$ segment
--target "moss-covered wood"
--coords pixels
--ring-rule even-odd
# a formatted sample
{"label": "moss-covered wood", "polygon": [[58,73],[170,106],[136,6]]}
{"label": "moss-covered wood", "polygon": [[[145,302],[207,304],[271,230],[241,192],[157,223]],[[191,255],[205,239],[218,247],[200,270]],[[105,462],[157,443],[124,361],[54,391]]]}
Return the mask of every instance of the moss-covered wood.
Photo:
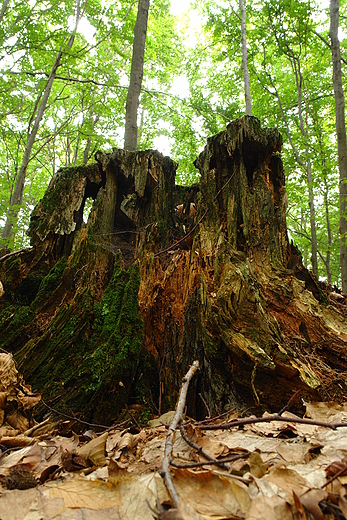
{"label": "moss-covered wood", "polygon": [[[0,300],[0,346],[13,352],[27,381],[58,409],[80,411],[87,420],[106,422],[118,416],[126,404],[143,404],[150,411],[164,411],[174,406],[182,378],[192,360],[199,359],[201,372],[191,385],[187,413],[202,416],[206,412],[201,395],[214,414],[232,407],[263,407],[278,409],[300,388],[307,398],[345,399],[347,359],[346,352],[347,328],[344,315],[329,302],[319,284],[302,265],[299,252],[288,241],[285,216],[287,203],[283,165],[280,156],[282,140],[277,130],[262,129],[257,118],[246,117],[231,123],[226,130],[211,138],[196,163],[201,175],[200,184],[190,187],[175,187],[176,163],[154,151],[130,152],[115,149],[110,155],[98,151],[94,165],[63,169],[53,178],[45,195],[33,212],[29,232],[33,248],[4,257],[0,262],[0,277],[6,293]],[[91,196],[93,203],[87,223],[82,222],[84,204]]]}

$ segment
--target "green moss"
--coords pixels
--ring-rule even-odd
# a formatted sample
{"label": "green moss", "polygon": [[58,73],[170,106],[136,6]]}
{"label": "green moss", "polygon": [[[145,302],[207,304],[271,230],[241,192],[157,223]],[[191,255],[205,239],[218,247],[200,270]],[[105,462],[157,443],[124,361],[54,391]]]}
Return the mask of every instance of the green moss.
{"label": "green moss", "polygon": [[10,303],[0,314],[0,331],[4,326],[5,328],[13,317],[17,309],[17,307],[11,304]]}
{"label": "green moss", "polygon": [[120,267],[120,253],[115,258],[114,274],[100,303],[94,303],[94,335],[90,342],[91,352],[85,359],[80,370],[80,375],[88,381],[87,391],[96,392],[107,385],[124,384],[128,386],[135,374],[143,341],[143,323],[141,318],[138,314],[138,293],[140,282],[139,268],[137,261],[128,272]]}
{"label": "green moss", "polygon": [[34,313],[29,306],[23,306],[18,308],[10,315],[11,310],[15,310],[13,306],[10,306],[1,313],[1,319],[3,326],[1,331],[0,327],[0,344],[2,348],[9,350],[15,350],[17,346],[27,338],[27,334],[26,329],[34,318]]}
{"label": "green moss", "polygon": [[43,279],[40,285],[39,290],[36,297],[32,303],[32,309],[37,310],[47,297],[54,292],[59,285],[64,271],[67,266],[67,261],[65,257],[62,257],[54,266],[47,275]]}
{"label": "green moss", "polygon": [[42,280],[42,276],[35,274],[30,274],[24,278],[19,285],[13,292],[13,300],[17,302],[22,305],[30,305],[35,299],[40,287]]}

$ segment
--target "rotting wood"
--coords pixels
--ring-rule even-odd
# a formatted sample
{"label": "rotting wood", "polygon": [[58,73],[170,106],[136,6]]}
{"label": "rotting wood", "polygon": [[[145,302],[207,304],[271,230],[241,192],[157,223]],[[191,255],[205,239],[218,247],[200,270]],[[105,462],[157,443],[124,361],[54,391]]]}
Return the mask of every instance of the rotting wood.
{"label": "rotting wood", "polygon": [[[193,359],[199,360],[201,370],[190,386],[187,398],[187,414],[198,419],[205,418],[205,405],[213,416],[222,414],[226,410],[277,411],[300,389],[304,398],[343,401],[347,394],[347,327],[345,318],[346,296],[341,294],[338,300],[303,267],[300,252],[288,241],[286,223],[286,196],[284,170],[280,155],[282,139],[277,130],[261,128],[257,118],[245,117],[232,122],[224,131],[210,138],[205,149],[195,163],[201,174],[200,184],[189,187],[175,186],[176,163],[154,151],[130,152],[116,149],[111,153],[97,152],[95,164],[62,170],[54,176],[46,193],[33,212],[29,233],[33,248],[0,259],[0,277],[5,292],[0,301],[0,345],[13,353],[28,381],[43,394],[45,401],[64,413],[81,412],[85,422],[107,424],[116,419],[123,422],[127,405],[141,403],[149,412],[159,409],[162,413],[175,407],[182,377]],[[197,211],[188,222],[174,212],[178,204],[188,209],[194,203]],[[94,199],[87,223],[83,222],[83,207],[89,197]],[[295,412],[303,411],[299,401],[295,403]]]}

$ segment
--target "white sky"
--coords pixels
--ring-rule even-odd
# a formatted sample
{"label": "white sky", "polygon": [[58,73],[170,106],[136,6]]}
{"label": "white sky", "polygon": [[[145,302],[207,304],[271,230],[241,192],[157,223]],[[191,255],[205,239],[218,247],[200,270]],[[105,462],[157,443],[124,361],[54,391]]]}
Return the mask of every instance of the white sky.
{"label": "white sky", "polygon": [[187,12],[190,6],[190,1],[188,0],[171,0],[171,4],[170,13],[175,16],[181,15],[183,13]]}

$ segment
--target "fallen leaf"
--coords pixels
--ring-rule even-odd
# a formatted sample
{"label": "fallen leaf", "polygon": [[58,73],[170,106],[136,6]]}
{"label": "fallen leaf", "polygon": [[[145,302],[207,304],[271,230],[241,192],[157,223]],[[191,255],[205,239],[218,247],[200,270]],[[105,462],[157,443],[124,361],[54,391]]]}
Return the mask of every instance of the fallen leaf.
{"label": "fallen leaf", "polygon": [[287,520],[293,520],[293,518],[290,507],[284,499],[277,496],[267,497],[263,496],[252,500],[250,507],[246,513],[245,520]]}
{"label": "fallen leaf", "polygon": [[172,422],[176,412],[174,411],[170,411],[160,416],[159,418],[148,421],[148,425],[150,428],[154,428],[163,424],[171,424],[171,422]]}
{"label": "fallen leaf", "polygon": [[76,449],[76,453],[81,456],[85,459],[90,460],[97,466],[102,466],[106,464],[105,454],[106,442],[108,436],[108,432],[106,432],[82,446]]}
{"label": "fallen leaf", "polygon": [[258,478],[261,478],[266,472],[262,458],[259,452],[255,451],[250,454],[249,459],[250,473],[254,476]]}
{"label": "fallen leaf", "polygon": [[57,483],[54,481],[45,484],[49,490],[49,498],[61,498],[64,502],[65,508],[83,508],[95,510],[100,510],[120,505],[121,501],[117,493],[115,493],[112,486],[102,483],[79,479],[75,479],[61,483]]}
{"label": "fallen leaf", "polygon": [[307,492],[300,496],[300,501],[313,516],[317,520],[324,520],[324,514],[319,506],[319,502],[326,499],[329,493],[325,490],[319,489],[311,489],[307,491]]}

